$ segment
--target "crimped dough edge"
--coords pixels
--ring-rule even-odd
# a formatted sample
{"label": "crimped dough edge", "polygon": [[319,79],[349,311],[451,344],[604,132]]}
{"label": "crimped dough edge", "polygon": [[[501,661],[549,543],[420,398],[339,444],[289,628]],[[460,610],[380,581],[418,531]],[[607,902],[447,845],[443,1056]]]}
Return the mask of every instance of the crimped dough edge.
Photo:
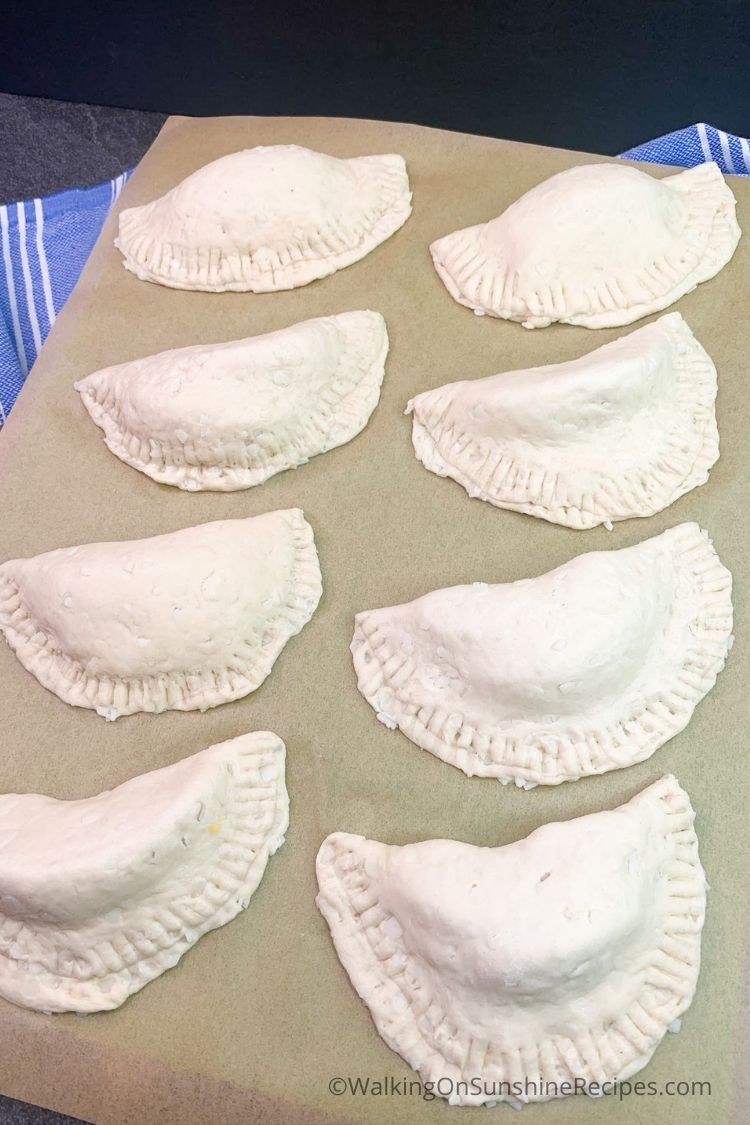
{"label": "crimped dough edge", "polygon": [[[106,447],[119,459],[158,482],[186,490],[235,491],[257,486],[278,473],[304,464],[312,457],[347,443],[363,430],[379,401],[389,343],[386,329],[383,325],[383,343],[364,369],[361,362],[366,357],[357,340],[348,338],[336,372],[356,367],[362,374],[353,387],[341,394],[329,386],[317,415],[306,417],[299,429],[274,432],[277,440],[273,449],[261,448],[260,459],[245,455],[246,464],[237,464],[227,460],[213,464],[205,463],[192,441],[165,446],[146,435],[137,434],[124,423],[117,398],[106,382],[98,383],[93,374],[75,385],[91,418],[104,431]],[[341,432],[333,437],[331,429],[338,426]],[[338,376],[334,372],[331,382],[336,382]]]}
{"label": "crimped dough edge", "polygon": [[694,523],[685,523],[667,531],[675,541],[674,558],[678,572],[688,580],[695,604],[689,644],[669,683],[645,700],[638,716],[625,716],[612,722],[562,720],[551,729],[540,724],[535,731],[519,736],[510,729],[478,729],[469,715],[405,703],[399,689],[408,680],[410,656],[392,650],[386,629],[370,625],[368,610],[356,616],[352,652],[360,692],[377,712],[376,695],[384,685],[393,690],[395,703],[388,716],[413,743],[470,776],[491,777],[526,788],[541,784],[552,785],[629,766],[648,759],[658,748],[686,727],[698,702],[711,690],[726,661],[732,627],[731,574],[722,564],[706,532]]}
{"label": "crimped dough edge", "polygon": [[682,250],[689,263],[686,269],[665,259],[646,264],[635,280],[642,297],[633,301],[625,295],[629,283],[623,278],[607,278],[582,290],[565,290],[562,281],[532,293],[518,293],[518,276],[510,266],[503,268],[485,252],[480,239],[486,223],[466,228],[437,240],[429,247],[435,268],[452,297],[460,304],[491,316],[521,322],[525,328],[545,327],[557,322],[594,329],[623,326],[666,308],[700,284],[716,275],[733,255],[741,233],[735,218],[735,199],[716,164],[711,161],[662,180],[690,198],[690,208],[684,229],[686,234],[703,240],[703,254],[688,257],[687,244]]}
{"label": "crimped dough edge", "polygon": [[260,658],[248,667],[226,667],[199,673],[172,673],[126,680],[87,673],[82,665],[57,649],[53,639],[38,629],[34,621],[24,612],[22,591],[5,571],[7,564],[0,568],[0,630],[21,663],[46,688],[70,705],[96,710],[105,717],[115,718],[143,711],[157,713],[167,710],[205,710],[242,698],[257,689],[271,671],[272,666],[290,638],[298,633],[311,617],[310,600],[318,602],[322,591],[322,580],[312,529],[299,509],[287,509],[294,546],[294,562],[289,573],[285,602],[268,621]]}
{"label": "crimped dough edge", "polygon": [[122,211],[115,245],[124,256],[124,266],[140,279],[179,289],[213,292],[268,292],[292,289],[325,277],[363,258],[400,228],[411,213],[411,193],[404,159],[395,153],[353,159],[360,165],[373,165],[380,205],[364,216],[351,241],[344,238],[333,215],[328,225],[306,232],[303,238],[284,245],[264,247],[264,260],[259,263],[249,253],[238,251],[232,257],[212,247],[191,247],[162,243],[150,227],[149,221],[154,210],[166,200],[170,193],[148,204]]}
{"label": "crimped dough edge", "polygon": [[[224,832],[213,869],[207,872],[203,891],[184,895],[167,908],[158,904],[129,928],[126,921],[118,943],[108,940],[90,948],[85,959],[77,952],[61,948],[57,967],[32,973],[27,966],[37,960],[34,951],[35,931],[0,912],[0,995],[17,1005],[45,1012],[92,1012],[113,1009],[175,964],[206,933],[227,924],[246,908],[261,880],[269,858],[283,844],[289,821],[289,802],[285,782],[285,745],[273,732],[259,731],[221,743],[201,753],[222,752],[232,777]],[[271,763],[278,765],[272,783],[264,779],[263,773]]]}
{"label": "crimped dough edge", "polygon": [[[669,896],[669,911],[659,931],[647,973],[647,983],[636,1001],[608,1026],[592,1027],[589,1034],[572,1039],[554,1035],[539,1042],[521,1042],[513,1052],[499,1052],[485,1039],[459,1040],[449,1011],[442,1010],[434,998],[412,996],[409,983],[411,956],[393,941],[388,927],[391,918],[368,891],[366,875],[356,853],[364,837],[338,832],[325,838],[316,862],[320,890],[316,902],[329,926],[337,954],[359,996],[364,1000],[383,1040],[419,1073],[422,1083],[451,1079],[453,1084],[479,1079],[493,1091],[451,1095],[452,1104],[478,1105],[500,1101],[550,1101],[555,1094],[540,1092],[529,1097],[499,1093],[499,1083],[583,1081],[588,1084],[627,1079],[646,1065],[671,1025],[691,1004],[699,974],[701,936],[705,907],[705,877],[700,863],[691,802],[672,775],[667,775],[640,793],[622,808],[650,803],[665,825],[668,857],[663,876],[674,887]],[[440,1046],[437,1032],[446,1031]]]}
{"label": "crimped dough edge", "polygon": [[[412,413],[412,441],[416,456],[429,471],[455,480],[472,496],[495,506],[540,518],[582,531],[604,523],[654,515],[706,480],[708,473],[719,457],[719,438],[714,405],[717,386],[715,365],[684,321],[665,326],[675,345],[685,343],[689,351],[682,353],[675,346],[675,367],[677,371],[677,394],[671,427],[658,451],[636,472],[597,475],[590,490],[571,486],[562,466],[557,472],[504,454],[500,445],[487,452],[488,442],[481,442],[447,422],[450,411],[445,410],[432,422],[428,402],[444,388],[419,394],[407,404],[406,413]],[[686,456],[682,436],[686,429],[701,434],[701,446],[692,456]],[[479,472],[472,471],[472,461],[479,466]]]}

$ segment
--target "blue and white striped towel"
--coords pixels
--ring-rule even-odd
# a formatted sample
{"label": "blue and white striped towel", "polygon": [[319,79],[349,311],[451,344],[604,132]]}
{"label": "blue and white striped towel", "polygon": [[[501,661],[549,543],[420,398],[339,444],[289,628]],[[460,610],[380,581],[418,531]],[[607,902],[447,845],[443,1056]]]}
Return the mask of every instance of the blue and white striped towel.
{"label": "blue and white striped towel", "polygon": [[112,181],[85,189],[68,191],[44,198],[0,206],[0,236],[2,248],[2,267],[0,271],[0,427],[7,416],[47,334],[76,282],[108,214],[130,173],[126,172]]}
{"label": "blue and white striped towel", "polygon": [[[106,217],[130,173],[126,172],[113,181],[87,189],[69,191],[49,197],[0,207],[3,268],[0,272],[0,428],[5,420],[55,318],[75,284]],[[621,154],[628,158],[689,167],[714,159],[726,174],[750,175],[750,141],[701,123],[660,137]]]}
{"label": "blue and white striped towel", "polygon": [[750,176],[750,143],[748,139],[729,134],[712,126],[700,123],[644,143],[621,154],[625,158],[686,167],[692,167],[708,161],[715,161],[724,173]]}

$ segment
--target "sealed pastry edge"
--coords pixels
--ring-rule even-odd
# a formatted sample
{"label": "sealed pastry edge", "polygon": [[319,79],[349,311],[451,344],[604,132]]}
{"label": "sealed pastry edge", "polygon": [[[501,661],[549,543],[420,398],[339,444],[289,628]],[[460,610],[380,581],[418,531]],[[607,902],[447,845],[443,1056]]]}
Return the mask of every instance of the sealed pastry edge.
{"label": "sealed pastry edge", "polygon": [[[45,1013],[70,1012],[86,1013],[113,1009],[176,964],[205,934],[226,924],[246,909],[265,872],[268,860],[283,845],[289,824],[289,799],[285,782],[285,743],[271,731],[255,731],[211,746],[187,758],[124,782],[115,792],[144,777],[172,775],[188,770],[201,759],[224,759],[231,782],[229,786],[231,823],[229,830],[223,824],[217,837],[215,869],[206,875],[202,892],[181,897],[180,903],[149,908],[147,915],[132,919],[115,942],[107,940],[92,948],[87,963],[88,975],[78,975],[61,967],[57,972],[42,969],[36,961],[33,930],[0,912],[0,996],[17,1005]],[[254,848],[246,840],[258,832],[251,813],[267,803],[270,819],[261,846]],[[144,931],[154,925],[161,935],[177,936],[168,945],[148,939]],[[59,959],[80,967],[80,953],[65,958],[61,952]],[[204,888],[215,885],[220,888],[219,900]],[[232,854],[222,856],[231,832]],[[246,864],[245,874],[237,876],[238,863]],[[275,768],[271,780],[266,776],[269,764]],[[3,799],[0,795],[0,826]],[[244,853],[239,861],[237,849]]]}
{"label": "sealed pastry edge", "polygon": [[[484,481],[475,480],[467,467],[472,451],[481,456],[482,468],[486,462],[488,439],[482,444],[467,433],[456,433],[454,426],[447,430],[442,417],[437,432],[423,415],[430,399],[452,387],[451,383],[420,393],[408,402],[405,413],[412,415],[412,441],[416,457],[427,470],[441,477],[448,476],[463,487],[469,496],[503,509],[515,511],[579,530],[633,518],[645,518],[667,508],[679,498],[707,481],[709,471],[719,458],[719,439],[714,403],[717,391],[716,367],[679,313],[668,313],[646,329],[669,319],[673,322],[663,327],[674,337],[678,395],[674,429],[665,435],[664,449],[642,470],[608,476],[603,472],[589,492],[571,488],[565,478],[564,451],[557,472],[503,454],[501,442],[494,448],[491,474],[483,473]],[[677,469],[675,463],[684,462],[683,443],[676,423],[679,419],[701,436],[701,443],[691,464]],[[678,351],[680,342],[687,344],[690,355]],[[452,457],[447,450],[461,444],[460,452]],[[659,487],[651,495],[648,487],[655,482]],[[588,358],[594,352],[586,352],[580,359]],[[628,334],[611,343],[627,340]]]}
{"label": "sealed pastry edge", "polygon": [[[128,679],[91,674],[55,646],[47,635],[37,631],[32,618],[24,614],[22,590],[7,571],[17,560],[8,560],[0,566],[0,631],[23,667],[35,677],[41,685],[66,703],[92,710],[105,719],[112,720],[139,712],[158,714],[166,710],[201,711],[243,698],[257,689],[270,673],[261,666],[249,667],[242,673],[232,673],[232,683],[217,686],[217,676],[226,674],[226,668],[203,673],[200,692],[188,686],[186,672],[149,676]],[[301,509],[281,509],[289,517],[294,546],[294,564],[288,576],[286,603],[275,614],[273,636],[265,650],[272,655],[271,666],[292,637],[298,634],[314,613],[322,595],[322,577],[312,528],[307,522]],[[125,683],[127,699],[113,706],[114,692],[118,683]],[[173,681],[180,678],[185,682],[176,684],[177,700],[169,689]],[[54,663],[57,657],[63,661],[65,671]],[[166,535],[178,535],[187,527]],[[35,642],[40,635],[43,639],[41,644]]]}
{"label": "sealed pastry edge", "polygon": [[[148,203],[121,211],[115,246],[123,254],[123,266],[139,279],[182,290],[213,292],[244,292],[263,293],[293,289],[324,278],[362,259],[399,230],[410,216],[412,197],[405,160],[398,154],[387,153],[361,157],[335,158],[377,168],[380,174],[379,187],[385,202],[380,213],[355,246],[341,249],[320,230],[307,231],[303,244],[273,248],[274,263],[257,266],[251,254],[241,252],[232,256],[232,260],[208,247],[183,247],[163,242],[148,233],[148,220],[155,208],[181,186],[183,180],[162,196]],[[227,272],[233,276],[228,282],[224,276]],[[201,166],[190,175],[201,171]]]}
{"label": "sealed pastry edge", "polygon": [[[233,491],[258,486],[278,473],[304,465],[310,459],[348,443],[366,427],[379,401],[389,346],[387,328],[381,314],[357,309],[378,318],[377,326],[383,337],[379,350],[353,389],[339,399],[336,408],[346,423],[343,433],[334,439],[329,432],[338,417],[334,412],[329,419],[305,419],[298,432],[286,435],[292,446],[293,460],[282,448],[256,463],[245,467],[227,462],[218,465],[203,463],[195,449],[189,450],[192,460],[187,459],[185,446],[178,443],[170,450],[145,434],[139,435],[123,423],[115,392],[107,384],[106,375],[128,365],[124,364],[94,372],[74,384],[91,419],[103,431],[106,447],[124,463],[138,470],[157,482],[190,491]],[[314,318],[288,326],[293,328],[348,316],[344,313]],[[304,442],[312,426],[321,448],[306,448]],[[227,343],[238,344],[285,332],[281,330]],[[352,346],[349,340],[349,350],[344,352],[332,380],[340,368],[345,367]],[[177,355],[186,348],[170,349]],[[211,345],[205,345],[206,352],[211,353]]]}
{"label": "sealed pastry edge", "polygon": [[[588,1085],[630,1078],[647,1064],[666,1034],[692,1003],[700,968],[701,931],[705,914],[706,882],[698,851],[691,800],[673,775],[664,775],[615,811],[655,802],[658,816],[676,820],[666,833],[672,855],[665,879],[679,884],[679,890],[668,897],[673,905],[660,932],[651,968],[664,984],[647,986],[636,1003],[597,1038],[590,1034],[579,1042],[554,1036],[536,1045],[533,1056],[521,1047],[512,1054],[503,1054],[501,1064],[491,1070],[470,1060],[490,1056],[492,1044],[472,1039],[468,1059],[462,1069],[446,1062],[436,1042],[427,1040],[409,1004],[406,966],[397,957],[380,960],[369,938],[367,919],[376,904],[369,901],[365,910],[357,910],[352,899],[365,895],[366,887],[356,861],[345,864],[345,877],[355,876],[350,892],[336,871],[336,858],[353,855],[353,848],[370,840],[345,832],[333,832],[321,843],[316,862],[319,892],[315,901],[329,928],[335,950],[352,986],[366,1005],[381,1038],[418,1073],[422,1083],[431,1082],[435,1091],[455,1105],[478,1105],[509,1101],[521,1108],[523,1103],[548,1101],[557,1095],[519,1096],[501,1092],[501,1084],[555,1079],[558,1083],[578,1077]],[[470,1083],[478,1078],[491,1085],[492,1093],[473,1092]],[[452,1094],[441,1092],[437,1085],[441,1078],[450,1078]],[[450,1012],[443,1011],[430,1028],[450,1023]],[[553,1064],[565,1069],[568,1075],[544,1073]],[[668,1005],[660,994],[667,989],[673,994]],[[468,1093],[456,1087],[459,1081],[469,1084]],[[685,863],[692,868],[690,880],[685,876]],[[684,917],[689,916],[693,925],[686,929]],[[623,1049],[631,1056],[622,1060]]]}
{"label": "sealed pastry edge", "polygon": [[[624,326],[669,307],[699,284],[716,276],[732,257],[741,234],[735,215],[736,201],[716,162],[707,162],[657,181],[672,184],[680,191],[694,193],[697,211],[712,209],[714,215],[704,255],[685,276],[672,279],[672,287],[631,305],[618,299],[605,279],[596,289],[596,299],[600,312],[593,308],[581,309],[567,307],[562,281],[531,296],[515,293],[515,278],[510,270],[499,281],[495,276],[498,267],[479,245],[479,237],[487,222],[451,232],[434,241],[430,247],[433,264],[441,280],[454,300],[477,313],[520,322],[527,329],[546,327],[556,322],[593,329]],[[667,277],[667,263],[656,263]],[[476,292],[473,297],[466,291],[470,288]]]}
{"label": "sealed pastry edge", "polygon": [[[471,776],[492,777],[525,789],[541,784],[554,785],[641,763],[688,725],[697,704],[709,693],[725,663],[731,643],[733,618],[731,574],[721,562],[707,533],[695,523],[684,523],[651,538],[669,536],[677,541],[675,556],[694,586],[697,627],[671,684],[645,705],[640,715],[633,719],[629,714],[610,724],[592,723],[587,731],[574,722],[547,730],[538,722],[538,733],[518,739],[511,729],[481,730],[470,716],[412,704],[406,705],[384,670],[392,656],[386,639],[376,639],[377,625],[368,632],[368,617],[376,610],[357,613],[351,647],[358,689],[385,725],[399,729],[412,743]],[[377,705],[377,693],[384,684],[391,688],[397,706],[386,716]],[[464,727],[472,737],[467,745],[455,745]],[[473,744],[478,742],[487,755],[483,760]]]}

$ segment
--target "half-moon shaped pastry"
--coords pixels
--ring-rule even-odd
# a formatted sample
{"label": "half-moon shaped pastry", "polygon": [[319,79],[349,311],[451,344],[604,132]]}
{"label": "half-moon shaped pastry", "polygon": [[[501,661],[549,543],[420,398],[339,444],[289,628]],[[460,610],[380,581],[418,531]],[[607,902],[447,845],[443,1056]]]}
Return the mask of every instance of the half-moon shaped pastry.
{"label": "half-moon shaped pastry", "polygon": [[710,162],[660,180],[623,164],[584,165],[565,170],[533,188],[492,221],[460,230],[434,242],[430,250],[438,273],[454,299],[477,312],[521,322],[526,328],[545,327],[556,321],[595,329],[624,325],[665,308],[720,271],[731,258],[741,233],[735,218],[735,200],[716,163]]}
{"label": "half-moon shaped pastry", "polygon": [[418,459],[434,473],[454,478],[471,495],[495,505],[579,529],[654,514],[708,479],[708,470],[720,456],[714,405],[717,389],[716,368],[679,313],[673,313],[573,361],[452,383],[416,396],[406,408],[413,416],[413,444]]}
{"label": "half-moon shaped pastry", "polygon": [[265,680],[281,650],[311,617],[321,596],[321,576],[312,530],[297,508],[245,519],[212,522],[147,539],[70,547],[0,564],[0,630],[24,667],[44,686],[71,705],[94,709],[107,720],[141,711],[204,710],[248,695]]}
{"label": "half-moon shaped pastry", "polygon": [[122,211],[116,245],[125,257],[124,265],[139,278],[175,288],[217,292],[234,291],[265,292],[292,289],[328,275],[363,258],[404,224],[411,211],[411,194],[404,158],[391,154],[340,159],[294,145],[261,146],[230,154],[203,166],[162,197],[146,205]]}
{"label": "half-moon shaped pastry", "polygon": [[666,776],[619,808],[541,827],[522,841],[491,849],[448,840],[433,840],[396,847],[341,832],[328,836],[317,855],[318,905],[329,926],[338,956],[385,1042],[419,1072],[421,1082],[455,1104],[545,1101],[569,1092],[576,1080],[600,1094],[602,1083],[626,1079],[644,1067],[667,1032],[691,1004],[699,972],[701,934],[705,910],[705,884],[689,798],[672,776]]}
{"label": "half-moon shaped pastry", "polygon": [[385,323],[379,312],[357,311],[306,321],[278,331],[238,341],[175,349],[101,370],[74,384],[94,422],[103,429],[107,446],[117,457],[158,481],[188,490],[235,490],[256,486],[282,470],[299,466],[317,454],[348,442],[364,428],[378,401],[388,347]]}
{"label": "half-moon shaped pastry", "polygon": [[16,1004],[45,1012],[90,1012],[114,1008],[175,964],[206,932],[224,925],[246,908],[263,875],[269,857],[283,844],[288,822],[284,743],[273,733],[259,731],[221,743],[170,766],[134,778],[115,789],[84,800],[62,801],[36,794],[0,796],[0,995]]}
{"label": "half-moon shaped pastry", "polygon": [[482,582],[438,590],[403,605],[358,613],[351,647],[359,689],[385,725],[400,729],[413,743],[471,775],[493,777],[528,788],[538,784],[554,784],[640,763],[688,724],[696,704],[712,689],[730,646],[732,625],[731,576],[721,563],[706,533],[694,523],[685,523],[629,548],[583,554],[539,577],[494,586]]}

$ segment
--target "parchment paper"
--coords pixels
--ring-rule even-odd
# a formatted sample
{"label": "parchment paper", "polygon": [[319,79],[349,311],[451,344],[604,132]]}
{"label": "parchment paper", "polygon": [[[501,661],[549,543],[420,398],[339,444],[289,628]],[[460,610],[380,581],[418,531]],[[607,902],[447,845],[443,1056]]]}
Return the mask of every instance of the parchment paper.
{"label": "parchment paper", "polygon": [[[708,484],[653,518],[580,533],[470,500],[459,486],[428,473],[415,459],[403,410],[409,396],[447,381],[576,357],[623,333],[559,326],[537,331],[473,314],[450,299],[431,266],[427,245],[438,236],[497,214],[522,192],[554,172],[592,157],[416,127],[354,120],[239,118],[171,121],[127,185],[119,207],[147,202],[211,159],[251,145],[293,142],[341,156],[396,151],[407,157],[415,211],[403,229],[364,260],[304,289],[267,295],[185,293],[141,282],[122,268],[111,217],[0,438],[0,558],[101,539],[141,537],[211,520],[300,505],[314,527],[324,575],[325,594],[314,620],[289,644],[262,688],[245,700],[204,713],[129,716],[113,724],[56,700],[0,645],[0,791],[40,791],[63,799],[87,796],[250,729],[271,728],[286,740],[292,828],[244,915],[206,937],[174,968],[110,1014],[46,1017],[0,1002],[0,1086],[4,1092],[104,1123],[230,1121],[440,1122],[460,1112],[413,1096],[331,1096],[331,1077],[411,1078],[411,1070],[384,1045],[337,959],[325,924],[315,908],[314,857],[325,834],[340,828],[395,843],[448,836],[484,845],[509,843],[543,823],[617,806],[665,772],[674,771],[694,801],[703,859],[711,886],[699,988],[679,1035],[668,1035],[640,1079],[711,1082],[711,1097],[571,1098],[523,1110],[526,1125],[608,1122],[726,1122],[739,1072],[739,980],[748,905],[747,788],[748,644],[747,614],[748,388],[750,234],[744,237],[729,268],[676,304],[719,367],[721,456]],[[348,649],[356,610],[405,601],[436,587],[475,580],[506,581],[539,574],[584,551],[630,545],[685,519],[709,528],[722,560],[734,572],[737,642],[726,669],[686,730],[641,765],[555,788],[523,792],[462,774],[383,727],[357,691]],[[381,402],[365,432],[349,444],[247,492],[187,494],[155,483],[110,455],[72,388],[74,379],[103,366],[179,345],[226,340],[275,329],[309,317],[369,306],[384,313],[392,343]],[[750,184],[733,178],[741,225],[750,231]],[[486,1122],[488,1111],[462,1109],[461,1120]]]}

